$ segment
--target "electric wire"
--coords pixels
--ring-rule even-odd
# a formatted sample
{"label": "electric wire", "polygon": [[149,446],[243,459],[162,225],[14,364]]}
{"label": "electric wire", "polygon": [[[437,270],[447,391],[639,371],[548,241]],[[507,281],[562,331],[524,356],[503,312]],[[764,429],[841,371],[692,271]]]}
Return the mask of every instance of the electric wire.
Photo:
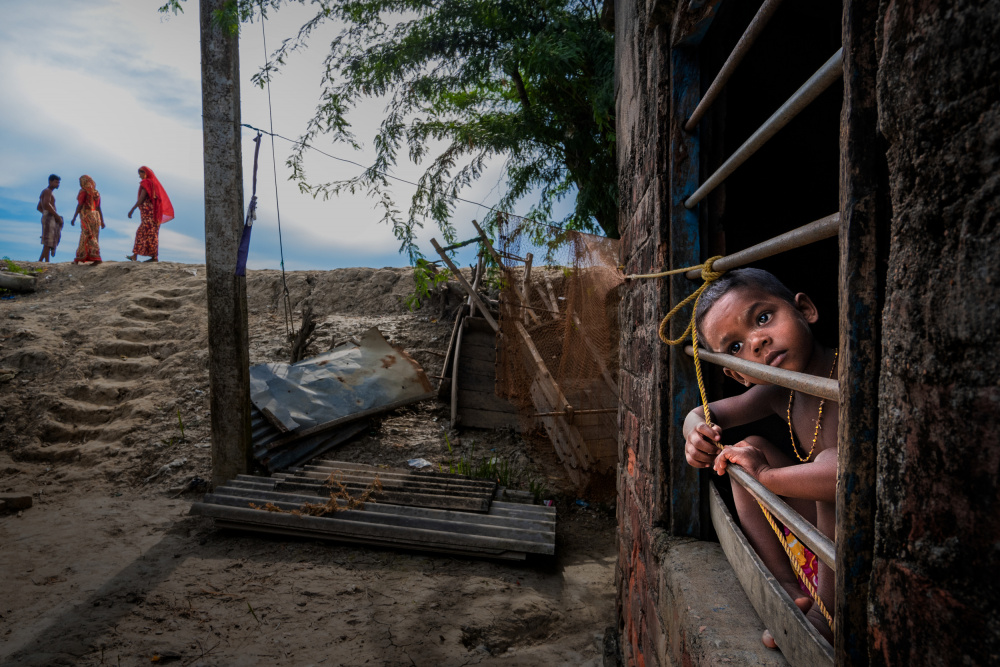
{"label": "electric wire", "polygon": [[[272,169],[274,178],[277,224],[279,243],[280,263],[282,279],[285,324],[286,336],[290,341],[294,331],[294,324],[292,320],[289,291],[287,285],[284,260],[280,215],[280,204],[278,194],[278,185],[276,167],[275,146],[273,128],[273,113],[270,88],[270,76],[266,82],[269,113],[269,119],[271,132],[263,132],[271,135],[272,163]],[[265,64],[267,61],[265,21],[261,21],[264,56]]]}
{"label": "electric wire", "polygon": [[[273,132],[273,125],[271,133],[246,123],[241,123],[243,127],[269,135],[272,139],[272,149],[275,136],[294,145],[300,145],[335,160],[356,166],[383,177],[416,187],[420,187],[418,183],[391,174],[387,172],[376,170],[355,161],[328,153],[305,142],[292,139]],[[573,231],[552,223],[529,218],[501,210],[495,207],[461,197],[453,194],[449,197],[455,201],[471,204],[487,210],[497,215],[512,217],[530,224],[548,227],[559,232]],[[592,235],[604,236],[590,232],[584,232]]]}

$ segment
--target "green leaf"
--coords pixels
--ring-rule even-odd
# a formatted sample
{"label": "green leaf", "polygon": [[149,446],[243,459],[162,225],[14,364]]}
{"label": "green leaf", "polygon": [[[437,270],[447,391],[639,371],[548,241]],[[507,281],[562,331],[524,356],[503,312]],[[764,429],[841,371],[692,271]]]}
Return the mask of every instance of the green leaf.
{"label": "green leaf", "polygon": [[[286,163],[301,192],[326,199],[345,192],[369,194],[412,263],[423,257],[416,247],[417,230],[430,221],[450,243],[454,238],[453,213],[456,199],[482,176],[487,160],[502,159],[504,171],[497,210],[510,212],[528,195],[537,197],[525,217],[535,221],[550,220],[556,203],[574,197],[574,209],[556,228],[598,231],[617,238],[617,176],[614,127],[613,36],[599,26],[601,3],[579,0],[313,0],[314,16],[276,48],[252,79],[259,86],[295,64],[293,56],[316,40],[329,45],[314,115],[306,125]],[[385,115],[370,142],[376,154],[369,167],[352,178],[329,182],[310,181],[303,164],[310,145],[320,139],[354,149],[361,147],[348,118],[360,103],[384,97]],[[397,204],[389,175],[403,160],[425,166],[406,212]],[[262,20],[291,0],[231,0],[219,20]],[[551,227],[540,226],[536,232],[543,243],[551,242]],[[183,0],[169,0],[160,11],[179,11]]]}

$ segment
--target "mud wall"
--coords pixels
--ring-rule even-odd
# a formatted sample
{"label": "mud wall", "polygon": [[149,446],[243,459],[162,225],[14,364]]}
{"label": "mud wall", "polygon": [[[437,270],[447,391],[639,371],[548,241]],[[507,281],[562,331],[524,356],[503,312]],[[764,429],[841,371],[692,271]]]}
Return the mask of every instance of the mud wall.
{"label": "mud wall", "polygon": [[1000,193],[1000,2],[960,0],[953,2],[881,2],[876,30],[878,118],[886,143],[892,209],[879,404],[877,513],[869,614],[873,664],[900,665],[948,664],[998,664],[1000,660],[1000,588],[992,572],[997,561],[1000,515],[997,510],[1000,457],[1000,356],[997,352],[997,333],[1000,329],[1000,235],[997,210]]}

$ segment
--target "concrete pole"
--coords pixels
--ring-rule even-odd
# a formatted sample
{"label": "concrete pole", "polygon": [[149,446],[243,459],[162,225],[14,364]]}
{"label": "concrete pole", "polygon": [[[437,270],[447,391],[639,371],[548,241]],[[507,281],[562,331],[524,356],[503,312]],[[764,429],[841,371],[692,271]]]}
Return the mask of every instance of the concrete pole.
{"label": "concrete pole", "polygon": [[225,0],[201,0],[200,10],[203,116],[206,262],[208,311],[212,457],[212,485],[216,486],[249,470],[252,459],[249,384],[248,321],[245,278],[234,276],[243,218],[243,183],[241,150],[238,34],[213,24],[213,14],[224,7]]}

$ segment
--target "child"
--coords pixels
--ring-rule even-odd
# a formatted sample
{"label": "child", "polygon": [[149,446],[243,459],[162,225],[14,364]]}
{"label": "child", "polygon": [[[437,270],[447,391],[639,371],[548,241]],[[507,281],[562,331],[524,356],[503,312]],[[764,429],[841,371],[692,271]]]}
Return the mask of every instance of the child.
{"label": "child", "polygon": [[[684,422],[685,452],[689,465],[701,468],[713,467],[721,476],[730,462],[738,464],[770,490],[784,499],[829,538],[834,539],[837,454],[838,407],[834,402],[784,388],[726,368],[723,373],[750,388],[740,395],[709,404],[713,426],[706,425],[702,406],[691,411]],[[701,341],[714,351],[788,370],[832,378],[836,365],[836,352],[818,343],[809,326],[818,320],[818,311],[808,295],[793,294],[770,273],[757,269],[741,269],[727,273],[707,288],[699,302],[695,320]],[[809,619],[828,639],[832,639],[831,629],[818,608],[800,586],[784,551],[756,501],[737,482],[732,484],[734,499],[744,533],[765,564]],[[797,462],[762,437],[752,436],[720,451],[723,430],[761,419],[774,413],[787,420]],[[833,614],[834,572],[820,562],[818,593],[828,611]],[[765,630],[763,642],[770,647],[776,647],[770,633]]]}

